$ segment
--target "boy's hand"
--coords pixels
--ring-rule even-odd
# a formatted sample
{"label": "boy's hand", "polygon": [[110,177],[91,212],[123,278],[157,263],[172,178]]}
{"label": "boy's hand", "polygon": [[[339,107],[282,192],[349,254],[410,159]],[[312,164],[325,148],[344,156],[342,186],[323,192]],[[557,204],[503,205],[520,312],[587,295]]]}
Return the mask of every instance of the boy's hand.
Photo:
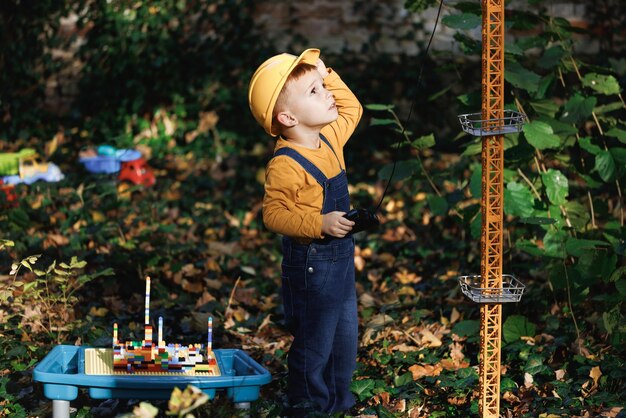
{"label": "boy's hand", "polygon": [[325,235],[330,235],[338,238],[342,238],[346,236],[352,229],[352,228],[355,223],[343,217],[345,212],[338,211],[335,211],[322,215],[322,233]]}
{"label": "boy's hand", "polygon": [[316,66],[319,73],[321,74],[322,78],[325,78],[328,74],[328,70],[324,63],[321,59],[318,59]]}

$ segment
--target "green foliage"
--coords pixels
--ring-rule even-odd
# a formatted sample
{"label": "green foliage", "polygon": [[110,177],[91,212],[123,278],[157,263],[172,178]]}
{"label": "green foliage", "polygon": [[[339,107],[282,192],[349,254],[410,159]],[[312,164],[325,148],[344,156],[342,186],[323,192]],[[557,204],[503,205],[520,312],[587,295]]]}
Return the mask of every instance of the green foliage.
{"label": "green foliage", "polygon": [[[86,261],[79,261],[76,257],[72,257],[69,263],[62,262],[58,264],[55,259],[47,265],[41,265],[41,255],[31,255],[12,265],[10,274],[14,277],[13,281],[7,286],[0,287],[0,303],[8,309],[7,323],[3,327],[12,328],[11,332],[17,335],[24,333],[38,333],[43,329],[50,339],[58,344],[62,343],[76,325],[76,320],[73,316],[73,309],[78,302],[77,291],[92,280],[100,276],[113,274],[111,268],[92,274],[83,274]],[[34,274],[29,278],[17,277],[23,267]]]}

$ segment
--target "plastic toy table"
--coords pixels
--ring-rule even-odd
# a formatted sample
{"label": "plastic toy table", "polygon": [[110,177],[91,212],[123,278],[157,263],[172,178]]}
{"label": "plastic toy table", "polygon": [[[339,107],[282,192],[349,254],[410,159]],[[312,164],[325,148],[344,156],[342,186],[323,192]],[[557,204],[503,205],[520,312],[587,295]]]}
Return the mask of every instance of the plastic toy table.
{"label": "plastic toy table", "polygon": [[53,401],[53,418],[69,418],[70,401],[77,398],[79,386],[88,389],[89,396],[94,399],[120,398],[125,399],[169,399],[174,386],[183,389],[188,385],[193,385],[213,399],[217,390],[224,390],[228,398],[232,400],[237,408],[248,409],[251,402],[258,398],[260,386],[271,382],[271,374],[243,351],[236,349],[218,349],[213,351],[223,376],[192,376],[176,375],[172,376],[94,375],[85,375],[84,347],[67,345],[60,345],[53,348],[48,354],[34,369],[33,380],[43,383],[45,397]]}

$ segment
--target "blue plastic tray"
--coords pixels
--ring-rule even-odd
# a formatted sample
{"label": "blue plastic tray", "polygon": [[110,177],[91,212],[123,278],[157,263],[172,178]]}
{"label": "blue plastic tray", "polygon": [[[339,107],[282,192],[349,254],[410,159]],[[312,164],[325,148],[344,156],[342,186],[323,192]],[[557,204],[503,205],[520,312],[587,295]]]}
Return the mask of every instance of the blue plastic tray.
{"label": "blue plastic tray", "polygon": [[213,399],[217,390],[224,390],[227,397],[236,403],[249,402],[258,399],[260,386],[271,382],[271,374],[242,350],[234,349],[219,349],[214,351],[222,376],[213,377],[201,376],[90,375],[84,373],[84,347],[65,345],[60,345],[53,348],[48,355],[34,368],[33,377],[35,381],[43,383],[45,395],[47,399],[68,401],[76,399],[80,387],[88,389],[89,397],[96,399],[120,398],[125,399],[169,399],[174,386],[183,389],[189,384],[197,387]]}
{"label": "blue plastic tray", "polygon": [[85,166],[86,170],[92,173],[105,173],[109,174],[114,173],[120,171],[120,161],[114,156],[97,155],[97,156],[78,159]]}

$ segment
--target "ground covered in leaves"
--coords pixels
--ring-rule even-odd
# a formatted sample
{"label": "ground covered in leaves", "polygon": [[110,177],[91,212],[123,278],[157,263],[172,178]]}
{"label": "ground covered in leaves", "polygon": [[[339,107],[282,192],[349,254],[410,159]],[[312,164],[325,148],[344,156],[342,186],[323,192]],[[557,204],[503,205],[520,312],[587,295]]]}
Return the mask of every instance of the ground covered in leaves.
{"label": "ground covered in leaves", "polygon": [[[57,343],[103,346],[110,344],[113,321],[120,324],[120,338],[141,339],[145,275],[152,277],[152,318],[164,316],[167,341],[186,343],[204,340],[207,316],[214,317],[214,347],[243,349],[272,373],[273,381],[262,388],[260,399],[253,404],[253,416],[278,416],[284,397],[287,353],[291,339],[284,326],[279,294],[280,268],[279,238],[261,225],[262,167],[259,149],[217,162],[185,153],[150,161],[158,178],[155,187],[145,188],[118,182],[114,177],[89,175],[77,169],[69,152],[59,158],[67,179],[57,184],[18,185],[19,207],[4,209],[0,218],[4,238],[2,256],[3,266],[2,277],[0,388],[2,416],[45,416],[51,403],[43,397],[41,385],[32,382],[32,367]],[[425,207],[426,196],[409,179],[394,186],[381,214],[384,225],[377,231],[357,236],[356,264],[360,325],[359,358],[352,388],[358,400],[352,415],[430,417],[477,415],[478,408],[479,307],[463,296],[457,282],[458,275],[473,274],[478,262],[477,242],[449,216],[436,216]],[[503,331],[501,405],[504,416],[583,417],[619,415],[624,401],[624,360],[593,324],[593,301],[582,302],[572,316],[566,303],[557,299],[528,254],[507,250],[505,264],[526,283],[527,291],[520,303],[503,305]],[[78,409],[78,416],[108,416],[142,410],[136,401],[94,401],[83,393],[71,404]],[[199,416],[230,416],[238,414],[224,396],[219,396],[194,411]],[[351,191],[356,200],[374,200],[381,195],[383,182],[356,183]],[[426,170],[448,171],[457,157],[426,154]],[[152,402],[163,413],[168,409],[167,402]],[[244,164],[254,164],[260,170],[238,170]],[[476,204],[468,193],[458,198]]]}

